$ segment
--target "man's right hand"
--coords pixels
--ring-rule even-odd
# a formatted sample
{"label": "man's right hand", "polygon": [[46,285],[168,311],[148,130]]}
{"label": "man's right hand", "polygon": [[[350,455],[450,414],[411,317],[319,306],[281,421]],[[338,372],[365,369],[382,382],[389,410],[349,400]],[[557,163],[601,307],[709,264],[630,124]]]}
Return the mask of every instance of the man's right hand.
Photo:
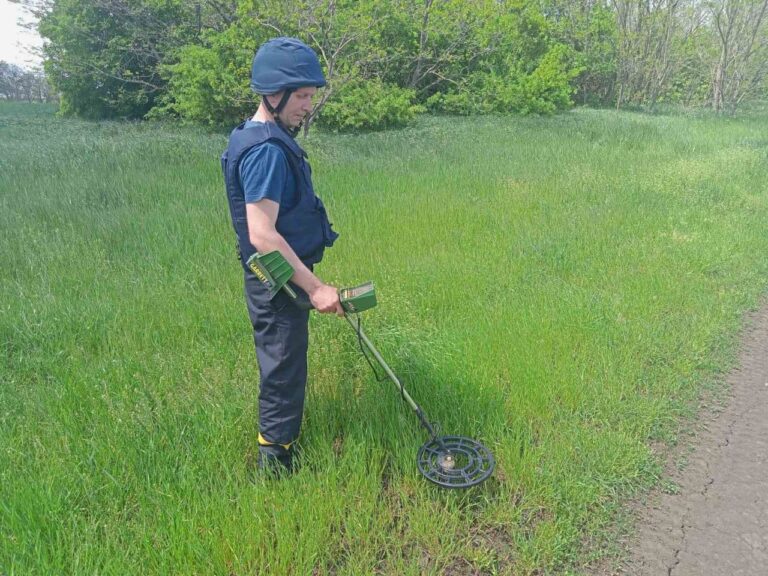
{"label": "man's right hand", "polygon": [[340,302],[338,291],[335,287],[326,284],[322,284],[309,294],[311,303],[318,312],[323,313],[335,313],[339,316],[344,316],[344,312]]}

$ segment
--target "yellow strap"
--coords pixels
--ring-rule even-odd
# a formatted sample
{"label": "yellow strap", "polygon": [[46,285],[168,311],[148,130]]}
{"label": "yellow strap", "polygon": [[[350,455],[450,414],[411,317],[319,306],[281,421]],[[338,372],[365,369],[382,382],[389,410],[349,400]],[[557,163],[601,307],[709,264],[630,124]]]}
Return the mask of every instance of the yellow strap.
{"label": "yellow strap", "polygon": [[265,446],[274,445],[279,445],[283,447],[284,449],[289,450],[291,446],[295,441],[287,444],[281,444],[270,442],[263,437],[261,433],[259,433],[258,436],[258,441],[259,445]]}

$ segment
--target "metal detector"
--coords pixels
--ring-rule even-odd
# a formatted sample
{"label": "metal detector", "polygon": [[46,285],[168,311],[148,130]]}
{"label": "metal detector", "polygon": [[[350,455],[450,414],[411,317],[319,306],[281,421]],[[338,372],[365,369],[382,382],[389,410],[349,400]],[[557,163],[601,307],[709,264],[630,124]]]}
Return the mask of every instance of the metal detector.
{"label": "metal detector", "polygon": [[[373,283],[369,282],[358,286],[339,290],[340,301],[347,321],[356,333],[364,356],[375,370],[365,350],[369,351],[389,378],[396,386],[402,397],[415,413],[421,424],[429,433],[430,439],[421,446],[417,454],[417,465],[421,474],[430,481],[444,488],[467,488],[478,485],[491,476],[495,466],[495,461],[490,451],[482,444],[472,439],[460,436],[438,436],[436,432],[437,425],[429,421],[420,406],[415,402],[375,347],[363,331],[358,313],[374,307],[377,303]],[[247,266],[268,289],[271,299],[282,289],[302,308],[312,309],[309,299],[299,297],[288,283],[293,274],[293,269],[278,250],[265,254],[255,253],[247,262]],[[355,322],[349,315],[355,314]]]}

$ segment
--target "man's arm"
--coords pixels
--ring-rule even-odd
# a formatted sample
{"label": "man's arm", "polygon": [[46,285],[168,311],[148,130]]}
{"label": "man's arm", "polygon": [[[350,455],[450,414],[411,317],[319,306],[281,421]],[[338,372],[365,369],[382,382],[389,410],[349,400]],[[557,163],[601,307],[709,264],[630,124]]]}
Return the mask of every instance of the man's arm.
{"label": "man's arm", "polygon": [[304,265],[284,238],[275,228],[279,209],[279,204],[273,200],[263,199],[256,202],[246,204],[246,210],[250,242],[261,253],[266,253],[277,250],[284,256],[294,269],[294,274],[290,279],[308,294],[312,303],[316,310],[322,313],[335,313],[340,316],[345,315],[340,303],[337,289],[330,285],[325,284]]}

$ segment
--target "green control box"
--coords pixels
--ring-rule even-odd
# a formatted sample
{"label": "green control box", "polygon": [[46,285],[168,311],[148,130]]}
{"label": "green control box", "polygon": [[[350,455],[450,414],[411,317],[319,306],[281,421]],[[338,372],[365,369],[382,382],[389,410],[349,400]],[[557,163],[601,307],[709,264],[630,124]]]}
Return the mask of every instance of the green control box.
{"label": "green control box", "polygon": [[358,313],[369,309],[375,307],[377,303],[374,286],[372,282],[368,282],[355,287],[345,288],[339,290],[341,304],[345,311],[351,313]]}

